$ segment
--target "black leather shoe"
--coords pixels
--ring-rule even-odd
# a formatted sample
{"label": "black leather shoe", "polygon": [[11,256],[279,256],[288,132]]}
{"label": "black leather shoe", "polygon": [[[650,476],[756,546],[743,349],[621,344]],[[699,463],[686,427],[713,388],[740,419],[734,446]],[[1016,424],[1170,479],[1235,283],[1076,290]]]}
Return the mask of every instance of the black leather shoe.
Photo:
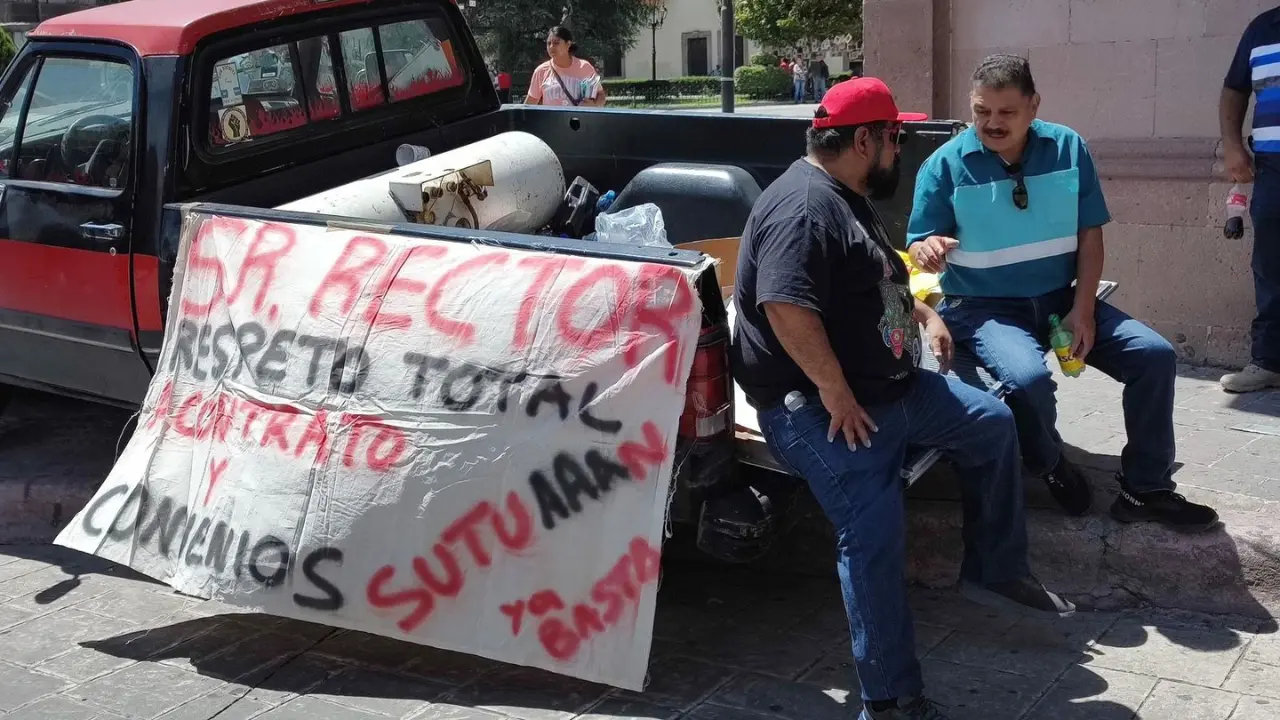
{"label": "black leather shoe", "polygon": [[1067,513],[1074,516],[1086,515],[1092,506],[1093,492],[1086,476],[1063,455],[1060,455],[1059,461],[1053,470],[1042,476],[1054,498]]}
{"label": "black leather shoe", "polygon": [[1181,495],[1171,490],[1162,490],[1145,493],[1133,493],[1125,489],[1122,483],[1122,489],[1111,508],[1111,516],[1121,523],[1154,522],[1179,532],[1198,533],[1209,531],[1219,524],[1219,516],[1212,508],[1191,502]]}
{"label": "black leather shoe", "polygon": [[1072,603],[1049,591],[1032,575],[1013,581],[983,585],[965,580],[961,581],[959,589],[961,595],[971,601],[1001,610],[1025,616],[1038,617],[1069,617],[1077,610]]}

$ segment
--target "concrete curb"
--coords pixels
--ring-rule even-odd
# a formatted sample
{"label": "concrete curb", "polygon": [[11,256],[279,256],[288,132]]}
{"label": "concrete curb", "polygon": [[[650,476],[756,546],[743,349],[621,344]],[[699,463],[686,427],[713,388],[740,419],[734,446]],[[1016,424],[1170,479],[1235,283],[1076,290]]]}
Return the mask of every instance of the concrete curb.
{"label": "concrete curb", "polygon": [[[1118,491],[1112,471],[1085,467],[1095,485],[1095,503],[1088,517],[1072,518],[1059,511],[1039,479],[1027,479],[1027,519],[1032,569],[1046,586],[1064,594],[1084,609],[1116,610],[1147,606],[1264,618],[1280,617],[1280,502],[1180,485],[1179,490],[1189,498],[1215,507],[1223,520],[1221,528],[1201,535],[1183,535],[1152,524],[1123,525],[1111,519],[1108,511]],[[907,575],[909,581],[932,589],[955,585],[962,555],[961,511],[952,470],[941,464],[907,493]],[[830,576],[835,561],[832,529],[808,492],[798,492],[789,530],[756,567],[783,574]],[[713,563],[676,536],[668,551],[684,560]]]}

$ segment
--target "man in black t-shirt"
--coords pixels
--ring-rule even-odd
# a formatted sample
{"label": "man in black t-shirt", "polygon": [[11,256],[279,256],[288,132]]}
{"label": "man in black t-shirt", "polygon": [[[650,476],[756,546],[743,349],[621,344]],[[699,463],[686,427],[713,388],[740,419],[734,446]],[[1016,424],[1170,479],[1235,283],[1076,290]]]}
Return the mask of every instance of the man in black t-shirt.
{"label": "man in black t-shirt", "polygon": [[888,88],[877,78],[859,78],[836,85],[826,96],[807,135],[807,153],[763,192],[752,211],[741,244],[734,301],[738,314],[732,345],[733,372],[757,411],[767,445],[781,463],[805,479],[837,531],[838,569],[853,637],[853,649],[864,700],[863,720],[909,719],[944,720],[939,708],[924,698],[904,577],[904,509],[901,473],[908,446],[942,448],[960,469],[965,523],[961,592],[971,600],[1026,614],[1066,617],[1075,607],[1046,590],[1029,572],[1017,436],[1011,412],[998,400],[951,377],[918,369],[921,323],[930,337],[930,349],[944,366],[950,362],[951,338],[938,314],[909,294],[908,271],[888,242],[884,227],[868,199],[888,199],[897,187],[901,122],[925,117],[899,113]]}

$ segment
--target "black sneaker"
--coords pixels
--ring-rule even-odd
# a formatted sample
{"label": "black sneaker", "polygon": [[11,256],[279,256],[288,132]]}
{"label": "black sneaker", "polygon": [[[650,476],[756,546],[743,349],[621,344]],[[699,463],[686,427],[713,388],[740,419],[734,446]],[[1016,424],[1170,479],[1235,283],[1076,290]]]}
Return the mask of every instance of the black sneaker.
{"label": "black sneaker", "polygon": [[962,596],[974,602],[998,609],[1032,617],[1067,617],[1075,613],[1075,606],[1070,602],[1049,591],[1032,575],[1018,580],[1007,582],[990,584],[985,586],[965,580],[960,582],[960,592]]}
{"label": "black sneaker", "polygon": [[1111,508],[1112,517],[1123,523],[1154,522],[1179,532],[1190,533],[1206,532],[1217,526],[1219,521],[1218,514],[1210,507],[1191,502],[1181,495],[1171,490],[1162,490],[1139,494],[1126,491],[1123,487]]}
{"label": "black sneaker", "polygon": [[1091,509],[1093,492],[1086,476],[1063,455],[1060,455],[1059,461],[1053,470],[1043,476],[1052,496],[1068,514],[1075,516],[1085,515]]}
{"label": "black sneaker", "polygon": [[866,704],[862,712],[859,716],[859,720],[949,720],[948,716],[943,713],[939,705],[923,697],[902,698],[896,702],[897,706],[881,710],[871,710],[871,703]]}

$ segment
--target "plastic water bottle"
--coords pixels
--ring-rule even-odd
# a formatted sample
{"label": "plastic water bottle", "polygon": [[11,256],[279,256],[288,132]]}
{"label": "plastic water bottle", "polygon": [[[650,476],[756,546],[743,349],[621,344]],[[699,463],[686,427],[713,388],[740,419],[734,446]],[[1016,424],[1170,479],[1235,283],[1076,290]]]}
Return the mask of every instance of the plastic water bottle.
{"label": "plastic water bottle", "polygon": [[1227,215],[1224,227],[1224,236],[1229,239],[1240,239],[1244,233],[1244,217],[1247,213],[1249,200],[1246,185],[1234,184],[1227,197]]}
{"label": "plastic water bottle", "polygon": [[609,190],[599,198],[597,205],[597,210],[602,213],[608,211],[616,199],[617,194],[614,190]]}
{"label": "plastic water bottle", "polygon": [[1049,339],[1054,352],[1058,360],[1063,373],[1069,377],[1079,377],[1085,368],[1084,362],[1074,356],[1071,351],[1072,344],[1074,339],[1072,333],[1061,325],[1061,319],[1056,315],[1051,315],[1050,320],[1051,333]]}

